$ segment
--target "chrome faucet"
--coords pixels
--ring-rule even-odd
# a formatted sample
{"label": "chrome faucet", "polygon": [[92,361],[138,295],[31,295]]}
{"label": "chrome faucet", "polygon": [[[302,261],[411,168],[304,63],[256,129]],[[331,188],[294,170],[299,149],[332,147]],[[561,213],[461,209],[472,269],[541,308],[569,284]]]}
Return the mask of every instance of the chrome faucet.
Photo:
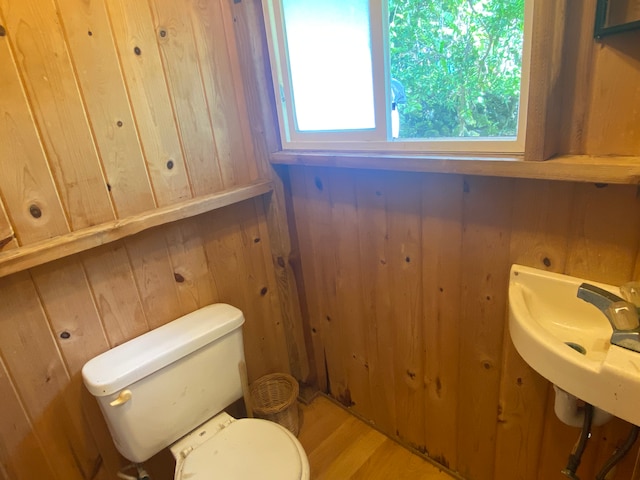
{"label": "chrome faucet", "polygon": [[613,330],[610,342],[613,344],[633,351],[640,352],[640,329],[639,310],[636,305],[610,292],[590,284],[584,283],[579,286],[577,293],[577,297],[593,305],[601,311],[609,321]]}

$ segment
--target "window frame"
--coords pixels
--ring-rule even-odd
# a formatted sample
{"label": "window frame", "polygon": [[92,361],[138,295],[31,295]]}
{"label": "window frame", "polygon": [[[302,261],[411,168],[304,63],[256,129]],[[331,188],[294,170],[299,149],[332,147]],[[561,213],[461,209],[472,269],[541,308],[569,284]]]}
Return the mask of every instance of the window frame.
{"label": "window frame", "polygon": [[430,139],[391,139],[391,117],[390,113],[391,91],[389,68],[388,31],[385,19],[388,19],[388,0],[369,0],[374,98],[376,128],[364,130],[296,132],[293,105],[293,96],[284,28],[284,15],[281,0],[262,0],[268,47],[282,150],[295,150],[363,151],[439,153],[524,154],[529,103],[534,0],[524,0],[524,27],[519,110],[518,117],[518,132],[516,137],[461,137]]}

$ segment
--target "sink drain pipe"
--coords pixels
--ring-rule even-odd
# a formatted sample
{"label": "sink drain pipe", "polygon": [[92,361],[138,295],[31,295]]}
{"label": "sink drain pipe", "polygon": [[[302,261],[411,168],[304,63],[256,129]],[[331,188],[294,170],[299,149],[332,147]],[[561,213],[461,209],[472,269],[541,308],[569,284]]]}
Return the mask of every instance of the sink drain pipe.
{"label": "sink drain pipe", "polygon": [[581,461],[582,455],[586,447],[587,441],[590,437],[590,433],[594,410],[592,404],[585,403],[584,408],[584,418],[581,433],[569,457],[566,468],[560,472],[572,480],[580,480],[576,473]]}
{"label": "sink drain pipe", "polygon": [[624,444],[620,448],[615,450],[613,454],[596,476],[596,480],[605,480],[607,475],[619,461],[621,461],[630,450],[637,439],[640,429],[640,427],[633,425],[631,431]]}
{"label": "sink drain pipe", "polygon": [[[554,411],[556,415],[561,421],[567,425],[580,428],[584,423],[584,402],[573,395],[560,388],[554,384],[553,386],[555,393]],[[593,407],[592,426],[599,426],[605,424],[613,418],[611,414],[599,408]]]}

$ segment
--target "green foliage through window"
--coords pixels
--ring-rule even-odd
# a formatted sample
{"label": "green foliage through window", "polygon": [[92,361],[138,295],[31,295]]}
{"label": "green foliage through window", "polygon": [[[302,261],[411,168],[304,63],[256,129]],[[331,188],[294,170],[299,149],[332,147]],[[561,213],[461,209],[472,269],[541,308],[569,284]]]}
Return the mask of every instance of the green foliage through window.
{"label": "green foliage through window", "polygon": [[523,42],[524,14],[524,0],[389,0],[389,41],[392,78],[402,83],[407,102],[399,105],[400,121],[400,138],[484,137],[509,137],[517,134]]}

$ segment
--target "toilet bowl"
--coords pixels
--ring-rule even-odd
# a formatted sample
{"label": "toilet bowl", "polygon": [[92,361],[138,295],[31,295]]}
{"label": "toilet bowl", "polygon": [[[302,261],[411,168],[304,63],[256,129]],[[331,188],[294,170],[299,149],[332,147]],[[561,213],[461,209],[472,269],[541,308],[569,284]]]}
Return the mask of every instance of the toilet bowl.
{"label": "toilet bowl", "polygon": [[284,427],[270,421],[257,419],[235,419],[226,413],[221,413],[172,445],[170,449],[176,461],[175,480],[209,480],[213,478],[230,479],[296,480],[309,480],[309,467],[306,454],[296,437]]}
{"label": "toilet bowl", "polygon": [[245,363],[241,328],[245,317],[237,308],[224,304],[213,304],[191,313],[105,352],[86,363],[81,373],[86,387],[97,399],[116,447],[124,457],[135,463],[141,463],[168,446],[176,460],[175,478],[186,480],[210,479],[241,480],[257,479],[270,480],[308,480],[310,475],[307,457],[302,446],[293,434],[278,424],[262,419],[236,419],[224,412],[225,408],[243,396],[239,365]]}

